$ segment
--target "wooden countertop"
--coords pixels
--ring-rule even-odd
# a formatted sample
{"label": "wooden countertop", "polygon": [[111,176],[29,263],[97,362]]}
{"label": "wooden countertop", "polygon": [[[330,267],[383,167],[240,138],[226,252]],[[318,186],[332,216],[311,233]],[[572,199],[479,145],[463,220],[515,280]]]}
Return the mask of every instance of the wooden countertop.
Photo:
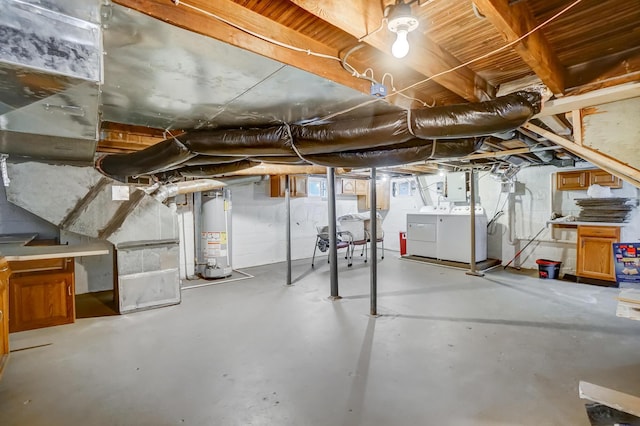
{"label": "wooden countertop", "polygon": [[629,224],[627,223],[620,223],[598,222],[576,221],[551,220],[547,221],[547,225],[562,225],[567,227],[588,226],[597,226],[618,227],[623,227]]}
{"label": "wooden countertop", "polygon": [[100,243],[69,245],[33,246],[25,246],[19,243],[12,244],[0,244],[0,257],[4,257],[7,261],[16,261],[33,260],[48,259],[70,257],[76,257],[100,255],[109,254],[108,244]]}

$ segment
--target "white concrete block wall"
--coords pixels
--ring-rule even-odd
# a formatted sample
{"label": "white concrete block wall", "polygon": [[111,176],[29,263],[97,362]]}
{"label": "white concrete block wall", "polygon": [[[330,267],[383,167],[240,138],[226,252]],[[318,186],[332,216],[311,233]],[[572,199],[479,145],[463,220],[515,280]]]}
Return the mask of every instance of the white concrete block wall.
{"label": "white concrete block wall", "polygon": [[[383,220],[383,228],[385,235],[385,250],[400,251],[400,245],[399,232],[406,232],[406,217],[407,213],[415,213],[424,205],[417,189],[410,195],[406,196],[402,196],[391,194],[390,199],[390,207],[388,211],[382,212]],[[400,178],[398,179],[391,179],[391,189],[394,183],[415,182],[415,178]]]}
{"label": "white concrete block wall", "polygon": [[[545,259],[562,261],[562,273],[575,273],[576,263],[576,245],[577,229],[557,229],[552,231],[551,227],[545,227],[546,221],[550,219],[553,212],[565,215],[579,215],[580,208],[575,204],[575,198],[587,198],[587,191],[555,191],[555,173],[568,169],[559,169],[553,166],[527,167],[518,173],[517,180],[525,185],[525,193],[521,195],[512,195],[505,205],[506,194],[500,194],[500,183],[489,177],[480,177],[479,188],[482,204],[485,208],[489,219],[500,209],[496,204],[504,205],[504,214],[497,221],[496,226],[489,229],[488,247],[489,257],[501,258],[504,264],[510,261],[520,249],[544,227],[544,230],[535,241],[526,248],[512,265],[533,269],[537,269],[536,259]],[[623,241],[640,241],[640,214],[637,208],[632,215],[632,219],[623,229]],[[625,182],[622,189],[612,189],[613,196],[635,198],[639,196],[638,189]]]}
{"label": "white concrete block wall", "polygon": [[[284,198],[274,198],[267,196],[267,181],[241,185],[235,185],[231,187],[233,205],[232,218],[233,264],[234,268],[240,268],[284,261],[286,256],[285,223],[286,214]],[[328,225],[327,199],[315,197],[291,198],[291,219],[292,259],[308,258],[312,256],[316,237],[316,226]],[[355,196],[338,196],[336,203],[337,216],[358,212],[357,207],[357,200]]]}

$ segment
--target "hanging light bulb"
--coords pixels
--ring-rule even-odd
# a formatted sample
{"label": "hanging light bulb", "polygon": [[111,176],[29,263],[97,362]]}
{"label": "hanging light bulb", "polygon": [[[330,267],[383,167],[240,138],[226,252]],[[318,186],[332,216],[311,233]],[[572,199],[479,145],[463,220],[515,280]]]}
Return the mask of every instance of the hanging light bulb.
{"label": "hanging light bulb", "polygon": [[408,33],[414,30],[418,27],[418,20],[411,13],[411,9],[409,5],[400,2],[394,6],[390,14],[387,26],[390,31],[397,34],[396,40],[393,44],[391,50],[394,57],[399,58],[405,57],[409,51]]}
{"label": "hanging light bulb", "polygon": [[398,29],[396,41],[393,44],[391,49],[393,56],[399,59],[405,57],[408,53],[410,48],[409,43],[407,39],[407,35],[408,33],[406,29]]}

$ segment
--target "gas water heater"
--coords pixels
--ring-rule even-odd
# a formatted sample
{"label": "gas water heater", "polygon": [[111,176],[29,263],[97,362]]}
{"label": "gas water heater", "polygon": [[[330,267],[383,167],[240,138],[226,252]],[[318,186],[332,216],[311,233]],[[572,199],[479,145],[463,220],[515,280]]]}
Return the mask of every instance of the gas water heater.
{"label": "gas water heater", "polygon": [[223,278],[232,275],[231,256],[231,194],[229,189],[222,188],[213,191],[203,192],[201,197],[200,234],[200,245],[197,262],[197,272],[205,279]]}

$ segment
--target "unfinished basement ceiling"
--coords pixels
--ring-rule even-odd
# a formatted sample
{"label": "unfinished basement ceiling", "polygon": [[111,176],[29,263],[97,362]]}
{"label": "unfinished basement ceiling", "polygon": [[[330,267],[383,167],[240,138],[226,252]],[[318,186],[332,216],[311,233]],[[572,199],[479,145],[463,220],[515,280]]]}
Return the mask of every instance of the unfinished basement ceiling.
{"label": "unfinished basement ceiling", "polygon": [[[169,25],[141,13],[112,4],[104,34],[105,70],[102,98],[102,120],[161,129],[193,129],[272,125],[285,122],[292,123],[317,119],[371,100],[369,96],[304,71],[210,38]],[[382,100],[378,100],[355,111],[352,115],[374,115],[399,109]]]}
{"label": "unfinished basement ceiling", "polygon": [[[34,20],[20,25],[23,30],[96,47],[102,62],[95,69],[96,75],[79,75],[10,60],[0,55],[0,151],[19,156],[71,162],[92,162],[96,148],[100,152],[124,152],[142,149],[182,130],[256,127],[288,123],[303,123],[338,114],[338,118],[367,117],[405,109],[485,100],[531,84],[545,84],[558,97],[640,80],[640,0],[611,0],[605,3],[593,0],[560,1],[528,0],[511,1],[485,0],[422,0],[410,1],[412,12],[420,21],[419,29],[409,35],[411,50],[406,59],[393,59],[388,52],[394,36],[381,24],[385,7],[396,2],[351,2],[338,5],[328,0],[224,0],[210,1],[132,0],[98,1],[0,0],[4,11],[19,10]],[[350,66],[372,79],[384,82],[390,91],[419,83],[415,88],[383,100],[368,95],[371,82],[344,70],[339,61],[296,52],[263,39],[259,35],[333,57],[347,57]],[[522,131],[514,139],[492,138],[480,148],[479,155],[510,149],[553,149],[550,140]],[[534,123],[571,139],[572,123],[563,112]],[[547,163],[539,157],[570,158],[561,149],[547,155],[522,153],[502,157],[525,165]],[[524,43],[506,44],[541,23],[545,26]],[[97,45],[89,34],[76,38],[70,28],[87,28],[103,36]],[[4,12],[0,24],[2,30],[16,26],[12,15]],[[495,160],[477,159],[475,163],[491,165]],[[523,132],[530,137],[522,144]],[[452,161],[453,166],[469,164]],[[594,15],[607,18],[593,21]]]}

